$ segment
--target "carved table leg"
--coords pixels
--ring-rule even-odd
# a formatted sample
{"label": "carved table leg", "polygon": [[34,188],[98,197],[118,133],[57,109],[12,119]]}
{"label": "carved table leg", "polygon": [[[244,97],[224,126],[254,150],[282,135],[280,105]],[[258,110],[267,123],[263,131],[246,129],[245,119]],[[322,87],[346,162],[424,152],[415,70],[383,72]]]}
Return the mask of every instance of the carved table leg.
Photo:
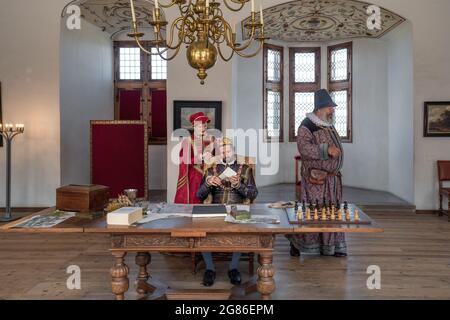
{"label": "carved table leg", "polygon": [[261,295],[261,299],[266,300],[270,299],[272,293],[275,289],[275,282],[273,278],[274,274],[274,269],[272,265],[273,257],[272,252],[262,252],[259,256],[260,261],[260,265],[257,271],[258,276],[257,283],[257,290]]}
{"label": "carved table leg", "polygon": [[124,293],[128,290],[129,286],[129,282],[128,277],[129,270],[128,266],[124,262],[124,258],[127,252],[114,252],[112,253],[116,260],[113,266],[110,270],[110,273],[112,277],[112,291],[116,296],[116,300],[124,300]]}
{"label": "carved table leg", "polygon": [[154,292],[156,288],[151,285],[147,282],[149,278],[149,274],[147,271],[147,267],[150,263],[151,261],[151,257],[150,253],[146,252],[140,252],[136,254],[135,261],[136,263],[139,267],[139,273],[136,282],[136,289],[139,294],[143,294],[152,293]]}

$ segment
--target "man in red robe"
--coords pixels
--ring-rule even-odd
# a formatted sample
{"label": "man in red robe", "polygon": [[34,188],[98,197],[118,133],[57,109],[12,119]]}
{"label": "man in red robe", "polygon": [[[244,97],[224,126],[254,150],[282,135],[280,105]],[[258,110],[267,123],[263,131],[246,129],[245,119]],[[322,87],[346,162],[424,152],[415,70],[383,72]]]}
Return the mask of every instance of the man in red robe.
{"label": "man in red robe", "polygon": [[192,114],[189,119],[193,126],[194,130],[193,134],[189,137],[183,140],[179,156],[180,156],[179,173],[176,195],[175,196],[175,203],[187,203],[196,204],[201,203],[201,200],[195,195],[201,184],[204,172],[204,163],[212,157],[212,152],[213,146],[211,137],[206,134],[207,124],[211,120],[202,112],[197,112],[199,113]]}

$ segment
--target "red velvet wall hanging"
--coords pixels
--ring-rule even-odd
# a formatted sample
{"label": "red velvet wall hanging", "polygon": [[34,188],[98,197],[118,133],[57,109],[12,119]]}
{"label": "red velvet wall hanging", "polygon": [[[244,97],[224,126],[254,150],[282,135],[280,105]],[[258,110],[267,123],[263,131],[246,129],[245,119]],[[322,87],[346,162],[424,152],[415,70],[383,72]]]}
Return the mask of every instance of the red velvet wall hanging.
{"label": "red velvet wall hanging", "polygon": [[152,137],[165,138],[167,137],[167,118],[166,114],[167,108],[166,90],[154,90],[151,92],[152,96],[152,106],[151,110],[152,114]]}
{"label": "red velvet wall hanging", "polygon": [[120,98],[120,120],[141,120],[141,89],[125,90],[127,89],[119,89]]}
{"label": "red velvet wall hanging", "polygon": [[148,142],[147,123],[144,121],[91,121],[91,183],[103,185],[110,187],[110,194],[114,199],[126,189],[131,188],[137,189],[139,198],[148,198]]}

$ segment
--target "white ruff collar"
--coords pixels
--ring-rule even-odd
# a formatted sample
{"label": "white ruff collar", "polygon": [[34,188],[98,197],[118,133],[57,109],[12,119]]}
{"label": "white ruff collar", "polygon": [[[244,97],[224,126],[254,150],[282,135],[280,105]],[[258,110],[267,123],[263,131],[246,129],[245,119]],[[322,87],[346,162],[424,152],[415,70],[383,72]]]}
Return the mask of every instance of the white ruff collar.
{"label": "white ruff collar", "polygon": [[315,124],[318,126],[326,127],[330,127],[333,125],[328,122],[324,121],[319,118],[313,113],[307,113],[306,116],[309,119]]}

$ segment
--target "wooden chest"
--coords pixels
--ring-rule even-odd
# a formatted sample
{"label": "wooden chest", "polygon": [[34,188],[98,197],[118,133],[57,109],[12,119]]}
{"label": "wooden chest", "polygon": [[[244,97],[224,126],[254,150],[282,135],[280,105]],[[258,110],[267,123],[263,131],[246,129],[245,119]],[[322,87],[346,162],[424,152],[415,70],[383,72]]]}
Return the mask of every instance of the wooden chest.
{"label": "wooden chest", "polygon": [[109,187],[98,185],[67,185],[57,189],[56,194],[56,205],[57,209],[66,211],[87,212],[103,211],[103,210],[109,199]]}

